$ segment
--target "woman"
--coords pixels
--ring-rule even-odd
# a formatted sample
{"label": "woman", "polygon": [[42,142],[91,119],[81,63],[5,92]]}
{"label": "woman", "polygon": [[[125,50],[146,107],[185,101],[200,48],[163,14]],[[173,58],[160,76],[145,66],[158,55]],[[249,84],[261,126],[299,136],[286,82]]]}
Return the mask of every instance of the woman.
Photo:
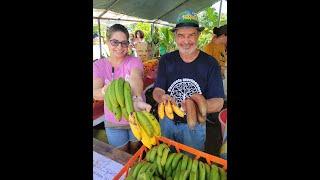
{"label": "woman", "polygon": [[[107,43],[110,53],[110,57],[97,60],[93,65],[93,95],[95,100],[103,100],[105,91],[112,80],[122,77],[129,82],[132,89],[133,103],[135,111],[147,110],[149,113],[151,107],[148,103],[143,102],[145,98],[143,94],[143,65],[140,59],[128,55],[129,37],[128,30],[123,25],[115,24],[108,29],[107,36]],[[128,122],[123,118],[119,121],[116,120],[114,115],[110,112],[106,106],[104,108],[106,133],[109,143],[117,148],[133,154],[139,147],[140,143],[133,135]]]}
{"label": "woman", "polygon": [[139,30],[135,31],[135,38],[134,45],[135,45],[141,42],[144,42],[144,35],[143,31]]}
{"label": "woman", "polygon": [[226,25],[219,27],[215,27],[213,30],[214,35],[213,36],[212,40],[209,44],[205,46],[204,51],[208,54],[214,57],[218,62],[221,67],[221,72],[223,79],[225,75],[225,72],[224,74],[227,64],[227,25]]}

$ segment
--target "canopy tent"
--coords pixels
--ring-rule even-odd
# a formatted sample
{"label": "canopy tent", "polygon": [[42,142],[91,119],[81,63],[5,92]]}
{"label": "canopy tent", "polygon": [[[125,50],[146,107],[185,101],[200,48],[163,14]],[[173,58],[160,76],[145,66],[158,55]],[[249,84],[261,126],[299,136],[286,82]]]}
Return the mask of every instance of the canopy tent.
{"label": "canopy tent", "polygon": [[179,13],[188,8],[193,9],[196,13],[213,4],[220,0],[174,0],[176,1],[170,0],[93,0],[93,9],[105,9],[97,18],[102,18],[104,14],[110,11],[135,17],[150,20],[154,23],[158,22],[160,20],[168,22],[174,24],[176,20]]}
{"label": "canopy tent", "polygon": [[222,0],[159,0],[93,0],[93,18],[98,20],[99,31],[100,39],[100,56],[102,56],[101,52],[101,39],[100,24],[100,20],[122,21],[145,22],[153,24],[151,25],[157,24],[174,27],[178,14],[184,10],[189,8],[197,13],[219,1],[220,1],[219,17],[218,26],[220,22],[220,19]]}

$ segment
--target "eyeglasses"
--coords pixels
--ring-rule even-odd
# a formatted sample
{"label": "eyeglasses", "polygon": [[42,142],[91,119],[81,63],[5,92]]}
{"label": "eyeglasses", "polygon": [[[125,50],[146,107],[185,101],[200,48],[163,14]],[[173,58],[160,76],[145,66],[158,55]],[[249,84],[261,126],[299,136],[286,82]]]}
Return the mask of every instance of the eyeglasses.
{"label": "eyeglasses", "polygon": [[117,40],[113,39],[111,41],[110,39],[110,44],[115,47],[117,47],[120,43],[121,45],[121,47],[125,48],[129,46],[129,41],[123,41],[121,42]]}

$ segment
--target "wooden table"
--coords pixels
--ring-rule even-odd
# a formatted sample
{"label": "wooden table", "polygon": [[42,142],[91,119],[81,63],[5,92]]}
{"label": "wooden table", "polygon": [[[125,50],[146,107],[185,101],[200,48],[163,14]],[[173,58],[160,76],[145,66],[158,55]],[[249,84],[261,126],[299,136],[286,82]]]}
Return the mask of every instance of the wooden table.
{"label": "wooden table", "polygon": [[93,138],[93,151],[94,151],[115,161],[123,165],[125,165],[129,160],[132,156],[132,155],[128,153],[117,149],[109,144],[107,144],[98,140],[98,139]]}

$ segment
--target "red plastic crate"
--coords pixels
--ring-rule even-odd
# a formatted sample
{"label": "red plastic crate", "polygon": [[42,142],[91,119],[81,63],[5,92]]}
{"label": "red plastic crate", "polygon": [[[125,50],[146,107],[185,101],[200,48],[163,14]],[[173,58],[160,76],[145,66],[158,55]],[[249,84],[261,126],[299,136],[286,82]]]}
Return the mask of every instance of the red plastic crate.
{"label": "red plastic crate", "polygon": [[[168,145],[168,146],[172,146],[175,147],[176,151],[179,152],[182,150],[195,155],[195,159],[199,159],[201,157],[205,158],[208,164],[210,165],[214,163],[221,165],[224,170],[227,170],[227,160],[214,156],[210,154],[206,153],[185,145],[172,140],[164,137],[157,137],[157,143],[158,145],[162,142]],[[119,180],[124,174],[126,178],[128,174],[128,170],[137,162],[138,162],[142,161],[143,155],[143,153],[148,151],[148,148],[147,148],[143,145],[130,159],[120,171],[113,179],[116,180]]]}

